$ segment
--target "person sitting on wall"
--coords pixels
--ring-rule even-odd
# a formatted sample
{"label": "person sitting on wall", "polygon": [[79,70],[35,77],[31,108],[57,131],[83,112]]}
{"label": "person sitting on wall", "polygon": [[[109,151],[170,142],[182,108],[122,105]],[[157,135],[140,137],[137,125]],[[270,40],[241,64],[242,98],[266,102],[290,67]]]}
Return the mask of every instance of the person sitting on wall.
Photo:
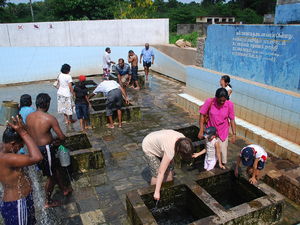
{"label": "person sitting on wall", "polygon": [[240,152],[239,157],[238,155],[235,171],[235,176],[238,176],[240,161],[241,163],[241,160],[243,165],[248,167],[247,172],[251,177],[249,180],[250,183],[253,184],[257,183],[259,172],[259,171],[263,169],[266,161],[267,159],[267,154],[265,150],[260,146],[258,145],[252,144],[243,148]]}
{"label": "person sitting on wall", "polygon": [[226,89],[228,93],[228,99],[226,100],[229,100],[232,93],[232,87],[230,83],[230,77],[227,75],[223,75],[220,80],[220,85],[221,87]]}
{"label": "person sitting on wall", "polygon": [[162,183],[173,180],[173,169],[174,171],[173,159],[177,154],[183,159],[191,159],[194,148],[190,139],[185,137],[182,133],[172,130],[159,130],[161,131],[156,131],[149,134],[144,138],[142,144],[142,148],[144,153],[152,175],[151,181],[151,185],[156,185],[154,195],[155,200],[160,200],[160,191]]}
{"label": "person sitting on wall", "polygon": [[109,120],[109,124],[108,128],[114,128],[113,117],[112,119],[113,113],[113,111],[117,110],[119,126],[121,129],[122,125],[122,113],[121,109],[123,102],[123,96],[127,105],[129,103],[126,92],[123,87],[119,85],[116,81],[112,80],[106,80],[106,79],[100,83],[95,89],[90,97],[90,98],[100,92],[103,92],[106,97],[107,95],[106,106],[106,116],[107,116]]}
{"label": "person sitting on wall", "polygon": [[[29,224],[31,225],[36,224],[35,213],[32,191],[32,186],[30,178],[25,174],[24,168],[37,163],[43,159],[43,157],[34,141],[28,133],[20,117],[18,115],[16,118],[12,118],[13,123],[9,123],[4,132],[2,138],[3,142],[0,146],[0,181],[4,189],[3,196],[0,206],[0,210],[5,224],[9,225],[22,224]],[[23,145],[26,144],[28,151],[27,155],[16,154]]]}
{"label": "person sitting on wall", "polygon": [[125,63],[123,58],[120,58],[118,61],[118,66],[117,64],[116,69],[118,76],[118,81],[120,85],[126,91],[125,89],[129,84],[131,81],[130,68],[129,64]]}

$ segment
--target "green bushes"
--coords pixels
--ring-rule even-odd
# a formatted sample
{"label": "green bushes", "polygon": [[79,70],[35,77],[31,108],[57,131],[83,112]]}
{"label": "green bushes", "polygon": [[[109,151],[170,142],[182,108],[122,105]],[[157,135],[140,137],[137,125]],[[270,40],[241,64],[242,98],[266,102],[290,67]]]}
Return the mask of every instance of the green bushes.
{"label": "green bushes", "polygon": [[175,44],[175,42],[179,39],[185,39],[183,40],[191,42],[192,46],[192,47],[196,47],[197,45],[197,39],[199,36],[198,32],[193,32],[189,34],[179,35],[175,34],[177,33],[170,33],[169,38],[169,43],[171,44]]}

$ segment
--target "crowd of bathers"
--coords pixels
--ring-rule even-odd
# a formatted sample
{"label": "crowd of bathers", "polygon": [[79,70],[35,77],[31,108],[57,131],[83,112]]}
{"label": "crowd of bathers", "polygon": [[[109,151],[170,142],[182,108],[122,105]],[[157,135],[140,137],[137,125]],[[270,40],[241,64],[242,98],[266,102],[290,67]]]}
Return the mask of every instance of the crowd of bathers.
{"label": "crowd of bathers", "polygon": [[[61,202],[53,200],[52,195],[55,185],[58,185],[64,196],[70,195],[73,190],[70,183],[63,180],[62,175],[62,168],[59,160],[56,156],[59,146],[63,144],[66,137],[63,133],[56,117],[48,113],[52,98],[46,93],[41,93],[36,96],[35,110],[32,106],[32,97],[27,94],[20,96],[19,114],[8,122],[2,138],[3,143],[0,148],[0,181],[4,188],[3,198],[0,205],[1,214],[6,225],[29,224],[36,224],[31,182],[24,169],[35,164],[47,179],[45,183],[45,208],[59,206]],[[234,144],[236,137],[236,131],[234,105],[229,99],[233,92],[228,74],[220,78],[220,87],[216,91],[215,96],[206,100],[199,110],[199,131],[198,138],[205,141],[205,148],[197,152],[191,140],[178,131],[164,129],[149,133],[142,141],[142,149],[151,173],[150,185],[155,185],[154,199],[159,200],[162,183],[173,180],[174,158],[178,157],[183,160],[195,158],[205,154],[204,169],[208,171],[214,169],[217,164],[220,169],[226,169],[228,143],[229,135]],[[102,92],[106,98],[106,115],[108,119],[108,128],[114,128],[113,112],[117,111],[118,127],[122,128],[122,106],[129,103],[126,87],[131,87],[138,90],[140,86],[137,73],[138,69],[138,57],[131,49],[128,53],[128,61],[132,67],[125,63],[123,58],[119,59],[116,68],[119,82],[109,79],[111,71],[111,65],[115,63],[110,59],[111,50],[107,46],[103,59],[103,80],[90,94],[85,84],[87,78],[83,75],[79,75],[77,83],[73,84],[73,80],[70,74],[71,66],[67,64],[62,65],[61,70],[54,85],[57,89],[57,101],[58,113],[63,115],[67,126],[77,121],[72,117],[75,110],[83,132],[90,128],[89,117],[90,99],[95,95]],[[249,182],[253,184],[257,183],[259,171],[263,169],[267,156],[266,151],[260,146],[252,144],[244,147],[238,154],[234,173],[238,177],[240,164],[248,167]],[[140,56],[140,64],[142,59],[145,73],[145,79],[148,80],[149,68],[154,62],[154,53],[147,42]]]}

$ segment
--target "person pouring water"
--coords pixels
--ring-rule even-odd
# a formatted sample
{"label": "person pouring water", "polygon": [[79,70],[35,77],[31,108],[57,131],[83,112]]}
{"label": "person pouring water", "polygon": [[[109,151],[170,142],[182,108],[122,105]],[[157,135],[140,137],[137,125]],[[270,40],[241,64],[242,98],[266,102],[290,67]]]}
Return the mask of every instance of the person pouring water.
{"label": "person pouring water", "polygon": [[161,131],[156,131],[149,134],[144,138],[142,144],[142,148],[149,166],[152,178],[151,179],[151,185],[156,185],[154,195],[155,200],[160,200],[160,191],[162,183],[173,180],[173,172],[174,168],[173,161],[174,156],[178,154],[181,158],[186,159],[191,159],[194,148],[190,139],[185,137],[182,133],[172,130],[159,130]]}

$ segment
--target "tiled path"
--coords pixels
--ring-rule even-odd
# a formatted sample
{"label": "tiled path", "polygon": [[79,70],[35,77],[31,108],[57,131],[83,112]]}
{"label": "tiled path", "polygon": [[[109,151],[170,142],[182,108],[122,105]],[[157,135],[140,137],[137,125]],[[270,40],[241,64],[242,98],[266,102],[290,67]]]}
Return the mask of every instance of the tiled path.
{"label": "tiled path", "polygon": [[[88,132],[88,136],[94,148],[101,148],[104,154],[106,166],[103,170],[79,176],[72,181],[74,192],[69,198],[63,198],[58,191],[55,195],[56,199],[64,200],[65,205],[49,210],[48,213],[54,222],[48,222],[48,224],[79,225],[110,224],[114,225],[123,224],[128,224],[126,213],[125,195],[128,191],[142,187],[148,186],[149,173],[143,154],[141,147],[141,143],[143,139],[148,133],[161,129],[174,129],[188,126],[193,124],[197,125],[197,118],[193,118],[186,112],[174,105],[176,94],[183,92],[184,86],[183,84],[161,76],[155,75],[152,80],[151,86],[138,92],[134,90],[129,90],[129,94],[132,100],[142,107],[142,121],[136,122],[124,123],[123,128],[108,129],[106,128]],[[22,86],[3,88],[0,89],[0,100],[13,100],[18,101],[20,95],[26,93],[32,94],[33,98],[41,91],[49,93],[53,101],[49,112],[57,116],[62,127],[65,132],[73,132],[80,129],[77,122],[72,129],[68,129],[63,125],[62,116],[56,114],[56,90],[51,86],[51,82],[41,82],[43,83]],[[289,217],[290,221],[280,223],[282,224],[292,224],[300,220],[300,209],[290,204],[289,203],[285,215],[285,220]],[[246,144],[244,140],[239,138],[235,144],[230,144],[229,149],[229,168],[235,159],[239,150]],[[175,179],[180,180],[186,177],[190,174],[199,173],[199,169],[189,172],[176,169],[176,175]],[[275,165],[269,160],[270,168]],[[93,78],[99,84],[100,78]],[[4,127],[0,127],[2,132]]]}

